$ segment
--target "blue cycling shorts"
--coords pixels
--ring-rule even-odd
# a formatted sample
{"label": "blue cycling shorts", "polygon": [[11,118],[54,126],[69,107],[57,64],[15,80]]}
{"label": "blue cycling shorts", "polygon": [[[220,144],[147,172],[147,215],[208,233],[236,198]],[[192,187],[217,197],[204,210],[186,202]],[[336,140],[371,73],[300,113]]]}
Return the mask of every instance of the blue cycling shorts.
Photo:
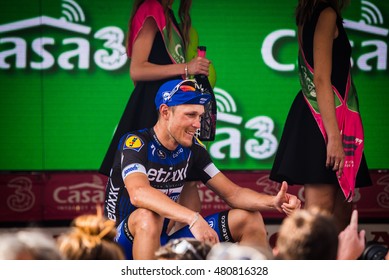
{"label": "blue cycling shorts", "polygon": [[[209,223],[210,227],[214,229],[218,235],[220,242],[235,242],[232,238],[228,224],[228,216],[229,210],[217,213],[207,216],[204,219]],[[133,245],[133,237],[128,228],[128,216],[118,225],[117,229],[118,233],[114,240],[121,245],[125,253],[126,259],[130,260],[133,259],[132,249]],[[170,235],[167,234],[166,231],[169,220],[165,219],[163,228],[160,240],[162,246],[168,242],[173,239],[184,238],[192,238],[194,237],[189,228],[189,226],[186,226],[181,229]]]}

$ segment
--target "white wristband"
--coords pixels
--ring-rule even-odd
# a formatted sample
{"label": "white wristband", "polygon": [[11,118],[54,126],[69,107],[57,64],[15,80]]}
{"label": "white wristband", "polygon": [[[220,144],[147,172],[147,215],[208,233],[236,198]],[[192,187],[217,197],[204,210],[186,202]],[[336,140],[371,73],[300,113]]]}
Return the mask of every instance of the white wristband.
{"label": "white wristband", "polygon": [[185,67],[185,79],[189,79],[188,65],[186,62]]}
{"label": "white wristband", "polygon": [[193,220],[189,226],[189,229],[191,229],[197,221],[199,218],[199,214],[197,211]]}

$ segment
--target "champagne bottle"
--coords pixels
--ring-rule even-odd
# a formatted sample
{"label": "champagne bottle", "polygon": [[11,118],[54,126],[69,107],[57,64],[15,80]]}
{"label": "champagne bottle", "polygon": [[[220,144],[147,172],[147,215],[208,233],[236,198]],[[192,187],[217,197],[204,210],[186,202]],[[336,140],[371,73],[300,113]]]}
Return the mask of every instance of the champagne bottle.
{"label": "champagne bottle", "polygon": [[[202,141],[212,141],[215,139],[216,129],[217,110],[216,103],[216,99],[214,93],[207,76],[202,74],[197,74],[199,75],[195,75],[196,83],[200,86],[200,90],[204,93],[211,94],[211,100],[205,106],[205,110],[204,115],[201,121],[201,125],[200,130],[198,134],[198,138]],[[206,53],[206,46],[198,46],[198,57],[205,57]]]}

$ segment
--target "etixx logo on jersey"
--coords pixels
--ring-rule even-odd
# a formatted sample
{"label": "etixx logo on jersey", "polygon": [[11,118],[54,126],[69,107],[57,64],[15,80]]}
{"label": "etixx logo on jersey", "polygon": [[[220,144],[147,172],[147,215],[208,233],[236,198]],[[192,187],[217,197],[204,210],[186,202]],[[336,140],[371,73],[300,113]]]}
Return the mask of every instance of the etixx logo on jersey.
{"label": "etixx logo on jersey", "polygon": [[124,149],[131,149],[137,151],[137,152],[140,151],[144,144],[144,143],[138,136],[134,135],[129,135],[126,140],[125,143]]}

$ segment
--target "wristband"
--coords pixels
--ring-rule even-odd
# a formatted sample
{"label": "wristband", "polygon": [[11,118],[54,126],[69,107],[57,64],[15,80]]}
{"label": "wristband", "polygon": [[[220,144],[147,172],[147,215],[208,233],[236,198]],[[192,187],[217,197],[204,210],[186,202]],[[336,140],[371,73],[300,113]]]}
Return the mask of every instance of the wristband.
{"label": "wristband", "polygon": [[197,221],[199,218],[199,212],[196,212],[195,216],[193,220],[189,226],[189,229],[191,229]]}
{"label": "wristband", "polygon": [[188,65],[186,62],[185,67],[185,79],[189,79]]}

